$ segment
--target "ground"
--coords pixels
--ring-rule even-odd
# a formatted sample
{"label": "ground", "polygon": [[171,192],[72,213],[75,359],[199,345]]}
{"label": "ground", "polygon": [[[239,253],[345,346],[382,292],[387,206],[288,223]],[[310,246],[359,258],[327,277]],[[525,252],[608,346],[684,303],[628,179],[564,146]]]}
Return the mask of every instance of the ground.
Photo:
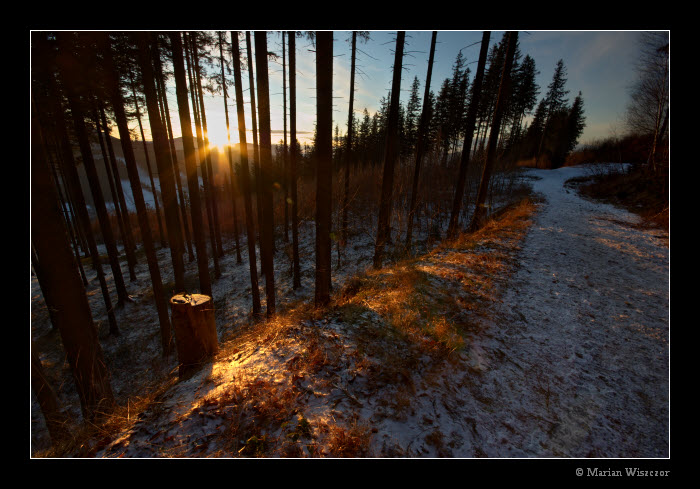
{"label": "ground", "polygon": [[[138,302],[148,300],[147,269],[139,276],[137,300],[117,313],[123,332],[119,338],[105,336],[106,324],[100,323],[100,332],[120,406],[113,428],[82,442],[73,454],[101,457],[237,457],[241,456],[288,457],[669,457],[669,260],[668,233],[639,225],[639,218],[623,209],[581,198],[566,181],[589,172],[584,166],[554,170],[527,170],[524,177],[532,183],[535,198],[508,209],[479,233],[446,243],[377,271],[370,270],[370,234],[358,232],[342,273],[334,273],[334,302],[326,311],[315,311],[307,302],[313,295],[313,273],[307,266],[302,289],[292,292],[285,264],[278,272],[280,318],[270,323],[253,325],[249,319],[249,289],[238,287],[248,274],[246,254],[241,265],[234,265],[233,253],[228,254],[214,291],[221,352],[211,364],[187,380],[177,382],[175,359],[159,360],[157,319]],[[44,364],[49,368],[62,362],[59,349],[50,348],[51,334],[41,313],[33,309],[33,326]],[[62,403],[76,412],[66,365],[55,375]],[[41,416],[33,402],[33,440],[37,450],[45,449]],[[306,233],[308,242],[301,247],[312,250],[313,233]],[[99,304],[99,289],[93,287],[93,302]],[[156,390],[141,388],[150,378]],[[138,379],[132,378],[134,365],[140,367]]]}

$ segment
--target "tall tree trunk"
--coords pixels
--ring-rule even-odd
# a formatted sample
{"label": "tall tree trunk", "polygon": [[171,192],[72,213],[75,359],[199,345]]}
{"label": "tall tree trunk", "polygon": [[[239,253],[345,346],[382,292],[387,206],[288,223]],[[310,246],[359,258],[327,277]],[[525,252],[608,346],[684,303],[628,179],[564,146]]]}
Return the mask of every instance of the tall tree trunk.
{"label": "tall tree trunk", "polygon": [[288,165],[289,165],[288,158],[287,125],[287,99],[286,95],[287,91],[286,80],[286,63],[285,40],[285,32],[281,31],[282,41],[282,48],[283,68],[282,72],[283,76],[283,178],[282,176],[284,193],[283,197],[284,215],[284,242],[289,243],[289,207],[288,202],[289,198]]}
{"label": "tall tree trunk", "polygon": [[342,205],[341,239],[343,248],[347,247],[348,233],[348,221],[349,191],[350,171],[353,137],[353,127],[354,117],[353,112],[355,73],[356,43],[357,32],[353,30],[351,44],[351,71],[349,100],[348,117],[348,127],[344,176],[344,191]]}
{"label": "tall tree trunk", "polygon": [[227,99],[227,93],[225,73],[224,68],[223,45],[224,41],[222,33],[219,32],[219,46],[221,73],[224,101],[225,117],[228,143],[227,148],[227,154],[229,165],[231,193],[231,198],[235,239],[237,263],[240,264],[242,261],[240,250],[238,231],[237,210],[236,205],[235,180],[236,182],[232,153],[230,134],[230,129]]}
{"label": "tall tree trunk", "polygon": [[195,80],[194,65],[193,43],[189,34],[185,34],[184,43],[187,62],[190,92],[194,115],[197,140],[197,152],[200,170],[202,177],[203,197],[205,204],[207,216],[207,222],[209,230],[209,239],[211,246],[214,269],[214,277],[218,279],[221,275],[218,260],[218,254],[216,248],[216,238],[214,225],[211,194],[206,164],[206,150],[200,116],[200,108],[198,100],[198,87]]}
{"label": "tall tree trunk", "polygon": [[154,199],[154,204],[161,245],[161,249],[167,247],[167,243],[161,217],[160,207],[153,177],[153,173],[150,162],[148,147],[145,138],[138,101],[136,94],[135,84],[131,72],[129,74],[131,87],[134,101],[137,119],[141,136],[146,163],[151,187],[151,191]]}
{"label": "tall tree trunk", "polygon": [[467,113],[465,138],[461,157],[458,177],[455,189],[455,193],[450,221],[448,226],[447,237],[451,239],[456,236],[458,228],[459,216],[464,195],[464,189],[468,167],[471,158],[470,153],[471,145],[474,132],[474,128],[480,97],[490,37],[490,31],[483,31],[481,47],[478,62],[476,75],[472,87],[472,96]]}
{"label": "tall tree trunk", "polygon": [[267,303],[266,312],[268,319],[275,314],[275,283],[273,257],[274,247],[274,232],[272,182],[271,134],[270,117],[269,89],[267,55],[267,40],[265,31],[255,31],[255,53],[257,76],[258,107],[260,127],[260,181],[262,207],[261,252],[262,267],[265,277],[266,295]]}
{"label": "tall tree trunk", "polygon": [[98,218],[102,234],[107,251],[118,297],[117,306],[123,306],[129,299],[119,262],[117,248],[106,208],[102,191],[100,187],[97,173],[85,124],[84,115],[82,104],[70,81],[70,75],[66,76],[63,69],[61,73],[63,78],[67,97],[72,116],[75,133],[79,146]]}
{"label": "tall tree trunk", "polygon": [[377,237],[373,262],[373,268],[381,269],[385,245],[390,238],[390,220],[395,161],[398,155],[398,127],[399,103],[403,50],[405,35],[405,31],[399,31],[397,35],[393,74],[391,98],[388,117],[385,156],[380,206],[379,211]]}
{"label": "tall tree trunk", "polygon": [[[207,178],[204,185],[209,187],[209,196],[211,203],[216,251],[215,257],[219,257],[223,256],[223,249],[218,216],[218,204],[216,196],[216,188],[212,168],[205,107],[201,79],[201,71],[196,36],[196,32],[191,33],[191,46],[193,58],[193,64],[196,84],[199,97],[199,104],[200,121],[202,125],[204,141],[204,157]],[[217,272],[217,278],[221,275]]]}
{"label": "tall tree trunk", "polygon": [[331,268],[332,190],[332,85],[333,63],[333,31],[317,31],[316,36],[316,83],[317,117],[316,164],[316,257],[315,286],[315,303],[317,307],[324,306],[330,302]]}
{"label": "tall tree trunk", "polygon": [[180,227],[179,212],[172,165],[170,160],[166,133],[158,111],[158,106],[152,62],[155,54],[149,48],[149,33],[141,32],[135,35],[138,47],[138,56],[143,78],[144,91],[154,147],[163,202],[166,227],[168,234],[175,286],[174,293],[185,291],[182,231]]}
{"label": "tall tree trunk", "polygon": [[256,317],[261,311],[260,297],[257,270],[255,242],[255,226],[252,205],[250,175],[247,146],[242,86],[238,35],[238,31],[232,31],[232,55],[234,74],[235,95],[238,121],[240,160],[241,167],[240,177],[243,193],[248,251],[253,313]]}
{"label": "tall tree trunk", "polygon": [[99,256],[95,239],[90,226],[90,218],[88,213],[73,154],[73,150],[68,137],[67,126],[60,100],[60,93],[55,79],[51,78],[51,95],[52,105],[51,109],[55,117],[60,150],[62,155],[61,161],[63,173],[67,178],[68,190],[72,195],[72,199],[75,204],[74,208],[77,214],[79,228],[82,228],[94,269],[98,278],[108,318],[110,334],[118,335],[119,332],[105,276]]}
{"label": "tall tree trunk", "polygon": [[425,148],[425,144],[428,121],[429,99],[430,88],[437,34],[437,31],[433,31],[432,35],[427,74],[423,100],[423,106],[419,122],[418,135],[416,146],[415,164],[409,208],[405,246],[407,251],[410,251],[411,247],[413,224],[417,207],[417,197],[420,171]]}
{"label": "tall tree trunk", "polygon": [[290,191],[292,203],[291,206],[292,246],[292,263],[293,289],[301,288],[300,275],[299,244],[298,231],[298,205],[297,182],[297,156],[296,119],[296,86],[295,39],[296,33],[293,31],[288,32],[289,41],[288,45],[289,53],[289,79],[290,101],[290,129],[291,147],[289,183],[291,187]]}
{"label": "tall tree trunk", "polygon": [[63,347],[70,365],[78,394],[84,419],[97,422],[114,409],[114,398],[110,383],[109,373],[106,367],[85,290],[83,285],[61,221],[58,199],[52,186],[44,149],[40,143],[40,131],[36,114],[36,107],[33,107],[31,130],[31,209],[31,240],[44,271],[47,285],[59,306],[56,312],[56,317]]}
{"label": "tall tree trunk", "polygon": [[518,35],[518,31],[508,31],[508,41],[505,60],[499,88],[498,95],[494,109],[492,126],[490,133],[485,162],[475,205],[475,209],[469,229],[470,232],[474,232],[482,226],[485,215],[485,210],[484,206],[489,186],[491,174],[497,149],[501,120],[510,92],[511,71]]}
{"label": "tall tree trunk", "polygon": [[134,269],[136,262],[135,252],[136,248],[130,221],[129,214],[125,199],[116,161],[116,157],[109,132],[105,111],[102,102],[99,102],[99,108],[102,125],[104,130],[109,159],[114,180],[114,185],[117,195],[117,202],[115,202],[115,207],[117,203],[121,210],[125,235],[128,246],[125,250],[130,273],[130,280],[136,280]]}
{"label": "tall tree trunk", "polygon": [[148,212],[143,195],[141,184],[129,131],[127,118],[124,107],[124,103],[118,83],[119,77],[114,65],[108,33],[103,35],[103,49],[105,64],[105,69],[109,80],[108,91],[118,130],[128,176],[132,192],[150,276],[152,289],[160,327],[162,352],[163,356],[169,355],[173,348],[172,337],[172,330],[168,312],[168,307],[157,257],[155,245],[148,219]]}
{"label": "tall tree trunk", "polygon": [[[165,124],[173,168],[174,178],[179,199],[179,205],[181,221],[181,225],[184,232],[184,240],[187,245],[188,256],[189,262],[194,261],[194,253],[188,220],[187,207],[184,199],[180,171],[180,165],[177,156],[177,152],[174,141],[167,95],[160,57],[156,57],[155,69],[155,73],[158,91],[161,95],[163,110],[163,118]],[[157,36],[154,36],[154,42],[157,42]]]}
{"label": "tall tree trunk", "polygon": [[109,138],[106,128],[106,119],[103,124],[101,129],[100,116],[96,110],[94,115],[97,135],[99,142],[107,176],[111,196],[117,218],[118,228],[121,236],[125,254],[127,258],[127,265],[130,275],[130,281],[136,281],[135,268],[135,257],[133,253],[132,245],[126,231],[125,220],[129,217],[122,212],[116,188],[115,181],[118,175],[115,177],[116,166],[113,162],[114,152],[110,155],[106,149],[106,144],[102,140],[103,135]]}
{"label": "tall tree trunk", "polygon": [[[246,40],[247,58],[249,74],[249,86],[251,101],[252,135],[253,137],[253,165],[255,178],[256,210],[258,230],[258,240],[261,241],[262,223],[262,199],[260,165],[260,160],[258,138],[256,99],[255,85],[254,80],[254,63],[253,59],[250,32],[246,31]],[[261,275],[265,275],[262,265],[262,249],[261,251]]]}
{"label": "tall tree trunk", "polygon": [[202,221],[202,206],[200,198],[196,156],[192,131],[192,126],[187,96],[187,90],[185,68],[183,56],[183,47],[180,32],[170,32],[169,36],[171,41],[173,54],[173,65],[176,88],[176,92],[184,152],[193,231],[199,275],[200,288],[203,294],[212,296],[212,289],[208,266],[208,259]]}

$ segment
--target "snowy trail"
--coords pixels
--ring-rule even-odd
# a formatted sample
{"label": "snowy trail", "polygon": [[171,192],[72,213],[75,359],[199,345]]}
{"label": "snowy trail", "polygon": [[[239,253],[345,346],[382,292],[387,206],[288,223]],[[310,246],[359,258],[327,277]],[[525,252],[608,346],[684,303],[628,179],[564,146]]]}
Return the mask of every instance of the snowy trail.
{"label": "snowy trail", "polygon": [[585,200],[563,185],[567,179],[585,174],[585,169],[578,167],[531,172],[537,179],[532,188],[546,200],[522,245],[518,265],[496,310],[494,323],[483,338],[477,339],[470,352],[478,352],[484,370],[477,381],[480,398],[493,409],[487,410],[470,395],[463,401],[471,408],[479,436],[471,441],[482,454],[492,457],[669,457],[669,250],[659,238],[667,235],[658,230],[643,230],[635,227],[639,217],[615,207]]}

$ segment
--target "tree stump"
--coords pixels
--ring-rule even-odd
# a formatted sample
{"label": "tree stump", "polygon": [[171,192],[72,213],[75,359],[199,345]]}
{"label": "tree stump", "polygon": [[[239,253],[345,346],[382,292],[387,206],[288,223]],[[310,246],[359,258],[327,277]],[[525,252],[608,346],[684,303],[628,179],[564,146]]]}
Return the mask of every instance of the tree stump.
{"label": "tree stump", "polygon": [[191,375],[218,352],[218,345],[214,307],[211,297],[203,294],[177,294],[171,298],[170,302],[172,315],[172,321],[175,337],[179,366],[179,378],[182,379]]}

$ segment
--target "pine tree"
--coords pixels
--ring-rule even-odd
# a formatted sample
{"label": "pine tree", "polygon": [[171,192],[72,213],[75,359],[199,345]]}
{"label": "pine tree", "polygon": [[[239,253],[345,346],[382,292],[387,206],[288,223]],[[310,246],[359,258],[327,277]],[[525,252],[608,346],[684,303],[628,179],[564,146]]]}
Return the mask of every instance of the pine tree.
{"label": "pine tree", "polygon": [[240,160],[241,169],[240,178],[243,193],[247,239],[251,287],[253,314],[257,316],[261,310],[256,259],[254,214],[253,216],[249,164],[244,111],[240,59],[238,32],[231,30],[232,46],[232,59],[233,63],[235,95],[238,121]]}
{"label": "pine tree", "polygon": [[275,284],[273,256],[274,250],[274,235],[272,181],[272,163],[268,68],[267,59],[268,53],[266,31],[255,31],[255,55],[257,78],[258,111],[260,127],[260,183],[262,207],[261,252],[261,262],[265,277],[267,306],[266,313],[268,319],[275,314]]}
{"label": "pine tree", "polygon": [[154,298],[160,326],[162,351],[164,356],[169,355],[172,350],[172,334],[167,305],[154,243],[149,224],[147,210],[143,196],[140,179],[130,137],[123,99],[119,84],[119,76],[113,61],[112,50],[108,33],[103,33],[100,38],[105,65],[106,77],[108,81],[107,91],[114,113],[119,132],[121,145],[139,223],[143,245],[149,270]]}
{"label": "pine tree", "polygon": [[373,261],[373,267],[377,269],[381,268],[385,246],[390,237],[390,218],[395,162],[398,155],[398,117],[402,62],[405,36],[405,31],[399,31],[397,34],[393,73],[391,103],[389,107],[387,126],[387,133],[381,196],[378,221],[377,236]]}
{"label": "pine tree", "polygon": [[453,201],[453,205],[447,233],[448,238],[454,238],[458,230],[458,222],[464,193],[464,189],[468,165],[471,159],[471,148],[475,125],[478,106],[481,94],[482,83],[485,69],[486,59],[490,37],[490,31],[484,31],[482,38],[477,70],[472,89],[471,97],[467,114],[464,143],[460,163],[459,172],[455,188],[455,195]]}
{"label": "pine tree", "polygon": [[432,111],[430,95],[430,87],[437,35],[437,31],[433,31],[431,41],[431,43],[423,102],[417,133],[416,153],[414,171],[408,218],[406,239],[405,244],[406,249],[410,251],[411,246],[413,223],[416,209],[418,188],[420,171],[423,157],[426,147],[426,140],[430,137],[429,132],[430,121],[432,118]]}
{"label": "pine tree", "polygon": [[134,35],[138,48],[138,57],[143,79],[144,92],[154,147],[164,207],[164,215],[168,234],[175,286],[174,293],[185,291],[183,255],[184,251],[175,184],[174,182],[173,167],[169,157],[169,151],[166,132],[158,110],[158,106],[152,62],[154,55],[149,46],[149,34],[144,32]]}
{"label": "pine tree", "polygon": [[333,62],[333,33],[329,31],[318,31],[316,35],[316,81],[317,115],[316,168],[316,240],[315,303],[316,307],[325,306],[330,300],[331,270],[332,168],[332,84]]}
{"label": "pine tree", "polygon": [[52,290],[56,303],[60,305],[55,315],[62,342],[78,394],[84,419],[93,422],[103,420],[113,409],[115,404],[109,376],[98,339],[85,289],[83,285],[62,223],[59,202],[51,181],[46,155],[42,146],[36,106],[33,103],[31,129],[31,241],[44,270],[47,287]]}
{"label": "pine tree", "polygon": [[292,203],[292,213],[291,217],[292,231],[292,264],[293,290],[301,287],[300,274],[299,244],[298,229],[298,218],[297,163],[298,143],[296,135],[296,59],[295,40],[296,34],[293,30],[288,32],[289,44],[288,42],[289,55],[289,80],[290,102],[290,128],[291,146],[289,182],[291,187],[290,191]]}
{"label": "pine tree", "polygon": [[183,54],[183,46],[180,33],[172,32],[168,34],[171,40],[172,50],[174,75],[176,86],[176,93],[181,130],[190,203],[193,233],[196,250],[200,288],[203,294],[212,296],[211,280],[209,275],[208,260],[202,220],[202,204],[199,191],[199,183],[197,173],[197,162],[187,92],[185,65]]}
{"label": "pine tree", "polygon": [[566,70],[562,59],[560,59],[556,65],[552,80],[548,86],[548,91],[545,96],[544,101],[546,112],[542,133],[536,157],[536,165],[538,165],[545,149],[545,139],[548,135],[550,128],[551,121],[553,120],[555,114],[566,106],[567,101],[565,97],[570,91],[564,89],[567,80],[566,75]]}
{"label": "pine tree", "polygon": [[473,216],[470,226],[469,231],[473,232],[480,228],[483,223],[485,211],[484,205],[490,181],[491,173],[498,144],[498,140],[500,132],[500,126],[503,113],[507,104],[510,90],[510,79],[513,60],[517,43],[518,35],[518,31],[508,31],[504,37],[506,48],[505,59],[501,75],[501,80],[496,101],[494,107],[492,125],[490,131],[489,140],[483,169]]}

